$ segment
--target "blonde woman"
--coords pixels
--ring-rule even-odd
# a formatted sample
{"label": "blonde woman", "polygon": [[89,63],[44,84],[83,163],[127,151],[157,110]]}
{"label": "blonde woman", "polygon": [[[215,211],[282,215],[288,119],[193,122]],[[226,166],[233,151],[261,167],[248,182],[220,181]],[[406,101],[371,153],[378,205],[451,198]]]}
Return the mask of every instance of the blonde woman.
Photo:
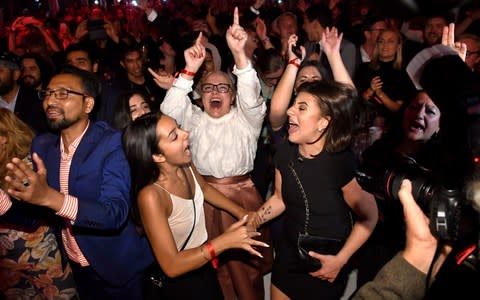
{"label": "blonde woman", "polygon": [[[56,298],[69,299],[78,299],[73,277],[69,266],[62,268],[62,261],[55,235],[50,225],[53,220],[40,217],[43,211],[38,208],[10,198],[6,191],[6,184],[3,179],[7,174],[6,164],[14,157],[22,158],[31,165],[29,153],[32,140],[34,136],[33,131],[10,111],[4,108],[0,108],[0,245],[0,291],[5,295],[6,299],[33,298],[50,299]],[[16,225],[24,219],[33,218],[37,220],[27,227]],[[21,211],[21,216],[13,216],[13,211]],[[16,208],[10,210],[12,206]]]}

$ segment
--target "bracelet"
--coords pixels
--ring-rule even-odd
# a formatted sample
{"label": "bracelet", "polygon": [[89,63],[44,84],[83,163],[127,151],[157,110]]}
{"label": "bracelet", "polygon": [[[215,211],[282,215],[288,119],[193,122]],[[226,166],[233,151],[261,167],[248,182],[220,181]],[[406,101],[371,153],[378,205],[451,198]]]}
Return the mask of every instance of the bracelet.
{"label": "bracelet", "polygon": [[260,41],[263,43],[264,43],[269,40],[269,37],[268,36],[266,37]]}
{"label": "bracelet", "polygon": [[298,68],[300,68],[300,64],[299,64],[295,61],[299,58],[295,58],[291,59],[289,62],[288,60],[288,64],[290,64],[296,66]]}
{"label": "bracelet", "polygon": [[185,75],[194,77],[196,74],[196,72],[192,72],[185,69],[183,69],[179,72],[182,74],[186,74]]}
{"label": "bracelet", "polygon": [[200,248],[201,253],[203,257],[206,261],[207,261],[211,260],[205,255],[204,250],[204,246],[203,244]]}
{"label": "bracelet", "polygon": [[260,16],[260,11],[257,9],[252,6],[254,5],[250,6],[250,11],[253,13],[258,16],[259,14]]}
{"label": "bracelet", "polygon": [[206,245],[211,257],[211,262],[214,269],[216,269],[218,268],[218,264],[219,262],[217,257],[216,254],[215,250],[211,242],[207,242],[207,244]]}

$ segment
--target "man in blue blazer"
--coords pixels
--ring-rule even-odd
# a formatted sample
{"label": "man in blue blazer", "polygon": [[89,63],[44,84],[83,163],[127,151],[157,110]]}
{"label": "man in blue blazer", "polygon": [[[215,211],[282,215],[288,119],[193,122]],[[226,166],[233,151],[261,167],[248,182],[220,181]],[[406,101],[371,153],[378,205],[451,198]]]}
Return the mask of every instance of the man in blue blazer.
{"label": "man in blue blazer", "polygon": [[146,237],[139,235],[129,217],[130,203],[130,176],[129,167],[121,146],[121,134],[102,122],[93,122],[88,119],[100,90],[94,74],[74,67],[67,67],[51,79],[46,90],[41,93],[48,124],[51,130],[58,132],[57,134],[48,133],[35,138],[32,145],[33,160],[37,170],[31,170],[21,161],[15,158],[7,166],[12,175],[5,178],[9,186],[9,192],[12,197],[33,204],[50,208],[63,219],[61,231],[61,238],[70,263],[81,299],[142,299],[143,272],[153,259]]}

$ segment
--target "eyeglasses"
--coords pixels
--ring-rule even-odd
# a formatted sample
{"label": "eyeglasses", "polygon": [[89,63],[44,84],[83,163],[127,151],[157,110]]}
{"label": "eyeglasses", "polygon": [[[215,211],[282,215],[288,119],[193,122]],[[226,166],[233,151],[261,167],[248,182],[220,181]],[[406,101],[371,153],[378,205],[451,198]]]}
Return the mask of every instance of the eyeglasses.
{"label": "eyeglasses", "polygon": [[69,94],[73,94],[85,97],[89,96],[88,95],[75,91],[68,89],[63,88],[59,88],[57,89],[52,89],[42,90],[38,92],[38,97],[42,100],[46,99],[46,98],[51,96],[53,93],[57,100],[63,100],[67,99]]}
{"label": "eyeglasses", "polygon": [[211,93],[215,90],[220,93],[225,93],[229,92],[231,88],[230,84],[222,83],[218,84],[214,84],[206,83],[207,84],[202,84],[201,89],[202,92],[205,93]]}

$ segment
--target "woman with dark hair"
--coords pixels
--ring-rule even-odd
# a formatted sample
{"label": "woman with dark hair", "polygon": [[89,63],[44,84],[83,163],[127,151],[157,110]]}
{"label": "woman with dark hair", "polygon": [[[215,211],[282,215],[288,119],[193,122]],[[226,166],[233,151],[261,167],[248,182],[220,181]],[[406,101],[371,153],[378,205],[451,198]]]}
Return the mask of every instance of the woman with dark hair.
{"label": "woman with dark hair", "polygon": [[115,108],[113,124],[115,128],[122,129],[126,128],[129,124],[137,118],[143,115],[152,111],[149,103],[146,96],[142,93],[138,91],[129,91],[122,94],[119,100],[116,104]]}
{"label": "woman with dark hair", "polygon": [[[254,255],[262,257],[252,246],[269,247],[265,243],[252,239],[260,234],[246,227],[247,213],[243,208],[231,201],[204,180],[192,163],[192,157],[189,147],[189,132],[179,128],[175,120],[160,113],[156,114],[150,113],[140,117],[125,129],[123,136],[123,145],[131,168],[132,182],[132,215],[136,224],[146,234],[158,263],[163,271],[169,278],[168,284],[162,288],[162,299],[198,299],[199,294],[203,299],[224,299],[214,269],[218,264],[217,256],[228,249],[243,249]],[[218,208],[226,211],[240,220],[232,225],[223,233],[209,241],[206,229],[204,209],[204,197],[211,204]]]}
{"label": "woman with dark hair", "polygon": [[[249,35],[239,24],[239,10],[235,8],[233,24],[226,33],[226,40],[234,58],[235,64],[232,74],[236,76],[236,85],[229,74],[219,71],[211,72],[204,76],[200,86],[202,109],[192,103],[189,94],[192,90],[194,76],[198,72],[206,57],[206,49],[202,42],[202,33],[200,33],[194,45],[184,51],[186,65],[174,82],[161,105],[161,111],[175,119],[181,127],[191,132],[192,155],[193,160],[199,171],[210,184],[246,210],[255,211],[262,205],[263,201],[250,176],[253,167],[257,144],[266,110],[264,100],[260,95],[260,85],[259,80],[245,49]],[[271,249],[259,249],[265,259],[259,259],[236,249],[224,254],[217,272],[226,299],[249,299],[264,300],[263,275],[270,271],[273,254]],[[214,237],[225,231],[235,220],[231,215],[206,204],[207,228],[210,237]],[[269,229],[263,227],[260,239],[267,243],[270,238]],[[158,74],[153,74],[158,81]]]}
{"label": "woman with dark hair", "polygon": [[[404,106],[400,112],[402,118],[392,126],[390,131],[363,152],[361,170],[367,172],[379,172],[383,173],[388,170],[404,171],[415,168],[417,165],[437,172],[439,167],[443,167],[441,154],[439,133],[441,112],[435,103],[425,91],[420,91],[409,104]],[[358,253],[358,266],[357,283],[358,287],[373,279],[378,271],[399,251],[405,247],[405,234],[403,224],[403,211],[399,202],[387,197],[384,201],[378,200],[380,217],[374,232],[368,241]],[[386,195],[375,195],[384,198]],[[384,188],[378,185],[379,189]]]}
{"label": "woman with dark hair", "polygon": [[[272,275],[271,299],[340,299],[346,286],[349,270],[348,262],[351,257],[369,237],[377,221],[377,209],[373,197],[361,189],[355,178],[356,161],[354,155],[349,149],[352,136],[354,102],[357,94],[352,86],[336,82],[324,81],[317,81],[303,84],[298,88],[294,104],[287,110],[289,126],[287,142],[280,145],[275,156],[275,190],[273,195],[258,211],[252,225],[257,227],[271,220],[284,212],[283,234],[277,246]],[[324,255],[310,251],[309,255],[320,262],[321,266],[310,271],[298,270],[301,263],[298,254],[297,240],[300,234],[307,233],[308,229],[308,234],[339,240],[344,242],[337,254]],[[356,215],[352,219],[351,212]]]}

